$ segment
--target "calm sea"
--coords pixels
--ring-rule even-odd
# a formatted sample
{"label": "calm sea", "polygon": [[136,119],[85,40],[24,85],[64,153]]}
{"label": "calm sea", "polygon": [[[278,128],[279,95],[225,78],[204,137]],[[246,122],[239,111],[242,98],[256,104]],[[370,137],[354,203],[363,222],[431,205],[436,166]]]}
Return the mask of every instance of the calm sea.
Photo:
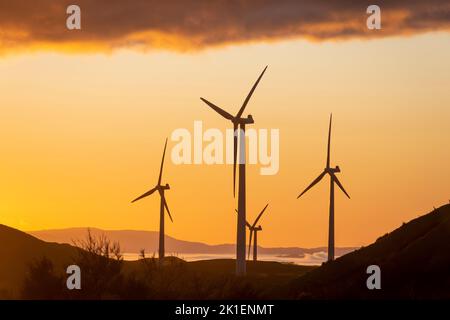
{"label": "calm sea", "polygon": [[[258,260],[263,261],[273,261],[285,263],[291,263],[301,265],[319,265],[326,261],[327,256],[327,252],[318,252],[313,254],[306,254],[302,257],[294,257],[284,256],[265,254],[258,254]],[[184,260],[189,261],[207,260],[218,259],[234,259],[236,255],[232,254],[172,254],[168,253],[167,256],[175,256]],[[136,253],[124,253],[124,260],[130,261],[137,260],[141,257]],[[153,255],[147,255],[147,257],[151,257]]]}

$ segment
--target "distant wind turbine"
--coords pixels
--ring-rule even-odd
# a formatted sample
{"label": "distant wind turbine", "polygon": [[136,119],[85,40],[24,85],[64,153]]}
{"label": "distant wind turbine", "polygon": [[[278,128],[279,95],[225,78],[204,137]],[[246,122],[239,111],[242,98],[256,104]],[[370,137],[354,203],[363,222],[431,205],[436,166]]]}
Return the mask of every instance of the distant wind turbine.
{"label": "distant wind turbine", "polygon": [[237,234],[236,249],[236,275],[246,275],[246,261],[245,257],[246,243],[246,234],[245,230],[246,214],[246,188],[245,163],[246,159],[245,136],[245,125],[254,123],[253,117],[249,115],[245,118],[241,117],[250,99],[267,68],[266,66],[253,86],[235,117],[221,108],[203,98],[199,98],[211,108],[225,118],[233,123],[234,137],[233,185],[233,194],[235,194],[236,168],[237,158],[237,151],[238,141],[237,135],[239,134],[240,157],[239,162],[239,173],[238,208]]}
{"label": "distant wind turbine", "polygon": [[[248,249],[248,260],[250,257],[251,248],[252,240],[252,236],[254,233],[253,254],[253,261],[257,262],[257,235],[259,231],[263,231],[261,225],[256,226],[259,220],[262,216],[269,204],[267,204],[259,214],[252,225],[246,221],[246,224],[250,232],[249,244]],[[238,213],[237,209],[236,212]]]}
{"label": "distant wind turbine", "polygon": [[170,188],[169,184],[161,185],[163,169],[165,155],[167,144],[167,138],[166,138],[160,169],[158,181],[155,187],[132,201],[133,203],[152,194],[156,191],[158,191],[161,199],[160,204],[160,219],[159,242],[159,263],[162,265],[165,253],[164,238],[164,209],[166,209],[170,219],[173,223],[173,220],[164,194],[165,190],[169,190]]}
{"label": "distant wind turbine", "polygon": [[349,199],[350,197],[340,182],[335,174],[340,172],[339,165],[332,169],[330,166],[330,151],[331,135],[332,117],[332,113],[330,116],[329,129],[328,140],[327,157],[326,166],[323,172],[296,198],[299,198],[316,184],[327,174],[330,176],[330,193],[329,216],[329,227],[328,250],[328,261],[334,260],[335,245],[334,240],[334,184],[337,184],[338,186],[344,193]]}

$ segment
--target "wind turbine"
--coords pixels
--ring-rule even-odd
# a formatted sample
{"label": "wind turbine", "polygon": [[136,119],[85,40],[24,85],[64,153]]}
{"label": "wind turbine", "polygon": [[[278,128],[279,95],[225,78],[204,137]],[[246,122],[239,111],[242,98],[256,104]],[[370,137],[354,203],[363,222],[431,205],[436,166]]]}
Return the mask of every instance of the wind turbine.
{"label": "wind turbine", "polygon": [[[259,214],[252,225],[246,221],[246,224],[250,232],[249,244],[248,249],[248,260],[250,257],[251,248],[252,240],[252,236],[254,232],[254,238],[253,257],[253,261],[257,262],[257,235],[258,231],[262,231],[262,228],[260,224],[257,228],[256,225],[268,206],[268,203]],[[238,213],[237,209],[236,212]]]}
{"label": "wind turbine", "polygon": [[207,104],[207,105],[226,119],[232,122],[234,133],[234,142],[233,146],[234,150],[233,175],[233,195],[235,195],[236,169],[237,156],[238,134],[239,136],[240,155],[239,164],[239,179],[238,202],[237,237],[236,246],[236,275],[246,275],[246,261],[245,257],[246,243],[246,232],[245,228],[246,216],[246,189],[245,162],[246,158],[245,137],[245,125],[255,123],[253,118],[250,114],[245,118],[241,117],[250,99],[267,68],[266,66],[253,86],[235,117],[216,105],[203,98],[199,98]]}
{"label": "wind turbine", "polygon": [[332,117],[332,113],[330,116],[329,127],[328,142],[327,155],[326,166],[323,172],[296,198],[299,198],[316,184],[327,174],[330,176],[330,193],[329,216],[329,227],[328,250],[328,261],[334,260],[334,210],[334,183],[343,191],[346,196],[350,199],[350,197],[338,179],[336,173],[340,172],[339,165],[334,168],[330,167],[330,151],[331,135]]}
{"label": "wind turbine", "polygon": [[161,185],[163,169],[165,155],[167,144],[167,137],[166,139],[164,149],[162,157],[159,176],[158,181],[155,187],[140,196],[132,201],[133,203],[152,194],[157,190],[160,195],[160,219],[159,242],[159,262],[161,266],[162,264],[165,254],[164,237],[164,209],[166,209],[169,217],[173,223],[173,220],[164,194],[165,190],[169,190],[170,188],[169,184]]}

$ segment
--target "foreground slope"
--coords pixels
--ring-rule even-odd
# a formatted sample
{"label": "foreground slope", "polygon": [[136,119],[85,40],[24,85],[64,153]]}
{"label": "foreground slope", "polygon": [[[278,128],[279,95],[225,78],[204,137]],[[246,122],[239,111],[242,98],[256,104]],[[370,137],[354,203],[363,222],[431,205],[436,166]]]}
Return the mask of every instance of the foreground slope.
{"label": "foreground slope", "polygon": [[[133,293],[135,298],[150,299],[255,299],[305,298],[309,299],[396,298],[406,299],[417,298],[450,298],[450,205],[446,205],[430,213],[405,224],[396,230],[380,238],[373,244],[318,267],[309,267],[269,262],[248,263],[248,276],[244,278],[234,278],[235,261],[227,259],[191,262],[186,262],[174,257],[167,258],[165,268],[158,268],[156,259],[148,259],[140,261],[123,262],[122,270],[116,270],[116,279],[126,279],[111,291],[108,285],[98,295],[85,297],[107,297],[130,298]],[[66,244],[47,243],[15,229],[0,225],[0,298],[17,297],[26,274],[28,265],[34,260],[45,256],[51,260],[55,266],[54,271],[62,275],[62,287],[65,285],[65,269],[80,252],[78,248]],[[374,264],[381,267],[381,290],[368,290],[366,286],[367,275],[366,268]],[[83,270],[84,293],[101,290],[96,286],[86,282],[91,272],[91,279],[101,278],[109,284],[110,278],[106,276],[96,267]],[[39,288],[46,288],[47,284],[37,277]],[[70,297],[65,290],[57,298]]]}
{"label": "foreground slope", "polygon": [[[122,261],[123,275],[137,281],[124,282],[124,288],[118,288],[115,294],[122,293],[126,297],[130,294],[134,294],[134,298],[146,299],[181,298],[199,299],[212,298],[253,298],[260,297],[266,289],[275,290],[280,290],[292,280],[313,269],[314,267],[285,264],[274,262],[248,262],[249,276],[245,283],[234,277],[235,267],[235,261],[231,259],[197,261],[198,262],[187,262],[175,257],[167,257],[165,263],[166,267],[162,269],[154,268],[157,264],[157,260],[149,259],[138,261]],[[54,266],[53,272],[64,280],[67,276],[65,272],[68,265],[75,263],[75,258],[79,256],[80,249],[70,245],[45,242],[23,232],[6,226],[0,225],[0,257],[0,299],[9,298],[20,298],[23,284],[31,263],[45,257],[52,261]],[[71,295],[63,290],[60,295],[52,298],[92,298],[91,292],[98,289],[89,286],[90,273],[96,278],[102,277],[101,270],[88,270],[83,271],[82,282],[84,286],[82,294],[87,295]],[[37,299],[45,298],[46,289],[49,284],[43,279],[33,279],[42,288],[43,296],[33,297]],[[142,290],[146,285],[152,288],[150,295],[147,289]],[[194,281],[196,285],[196,291],[189,287]],[[101,292],[98,296],[108,296],[109,292]],[[258,285],[254,288],[252,279],[256,279]],[[62,281],[61,286],[63,289],[66,283]],[[160,286],[158,281],[164,281]]]}
{"label": "foreground slope", "polygon": [[[289,292],[290,298],[399,298],[403,299],[418,298],[450,298],[450,205],[445,205],[430,213],[413,220],[392,232],[381,237],[373,244],[346,255],[332,262],[325,264],[293,282]],[[366,284],[367,277],[366,268],[370,265],[378,265],[381,269],[381,290],[368,290]]]}
{"label": "foreground slope", "polygon": [[47,243],[21,231],[2,225],[0,225],[0,258],[0,296],[6,296],[17,295],[19,289],[25,276],[28,266],[32,262],[45,256],[51,260],[58,269],[63,270],[77,252],[76,248],[66,244]]}

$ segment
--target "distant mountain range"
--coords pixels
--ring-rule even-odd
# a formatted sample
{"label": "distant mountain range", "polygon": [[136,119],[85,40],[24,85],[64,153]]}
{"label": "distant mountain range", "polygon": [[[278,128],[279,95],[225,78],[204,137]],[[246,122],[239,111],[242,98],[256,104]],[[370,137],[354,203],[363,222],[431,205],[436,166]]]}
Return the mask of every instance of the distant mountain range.
{"label": "distant mountain range", "polygon": [[[73,244],[87,237],[88,228],[94,236],[104,235],[111,241],[119,242],[122,252],[127,253],[139,253],[143,248],[148,255],[158,251],[159,233],[155,231],[121,230],[106,230],[85,227],[83,228],[75,228],[33,231],[26,232],[46,242],[51,242]],[[166,235],[165,240],[166,252],[169,254],[233,254],[235,251],[235,244],[227,244],[211,245],[199,242],[193,242],[176,239]],[[294,257],[301,257],[305,254],[310,254],[327,251],[326,247],[307,248],[293,247],[277,247],[269,248],[257,246],[259,254],[267,254]],[[336,255],[340,256],[355,250],[357,247],[341,247],[336,249]]]}

